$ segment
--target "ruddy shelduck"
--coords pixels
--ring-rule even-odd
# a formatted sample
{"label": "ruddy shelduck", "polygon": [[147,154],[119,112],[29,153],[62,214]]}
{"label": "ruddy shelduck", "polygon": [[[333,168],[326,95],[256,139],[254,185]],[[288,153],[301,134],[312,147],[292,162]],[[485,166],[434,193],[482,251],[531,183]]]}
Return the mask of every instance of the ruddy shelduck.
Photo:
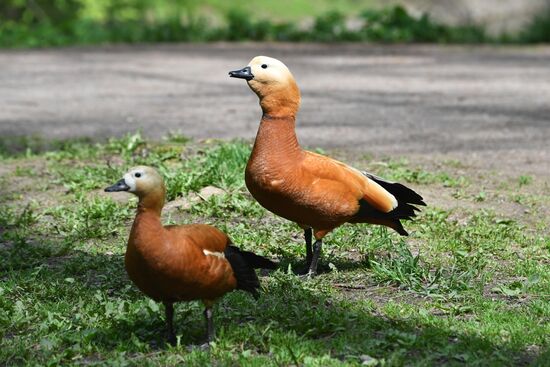
{"label": "ruddy shelduck", "polygon": [[204,302],[208,344],[214,337],[214,328],[212,316],[212,306],[218,298],[235,289],[239,289],[250,292],[256,299],[260,283],[254,268],[275,268],[276,264],[267,259],[249,252],[243,251],[234,246],[228,236],[213,226],[201,224],[163,226],[161,222],[161,211],[165,202],[165,187],[163,179],[155,169],[143,165],[130,169],[116,184],[104,189],[108,192],[127,191],[139,196],[137,211],[128,241],[125,257],[125,267],[129,277],[141,291],[154,300],[164,303],[169,340],[172,344],[176,340],[173,327],[173,302],[199,300]]}
{"label": "ruddy shelduck", "polygon": [[[345,223],[367,223],[383,225],[392,228],[402,235],[408,235],[401,223],[400,219],[411,219],[419,209],[414,205],[426,205],[420,195],[401,184],[390,182],[366,172],[362,172],[345,164],[322,155],[303,150],[299,145],[295,131],[295,118],[300,105],[300,91],[290,70],[280,61],[266,56],[256,56],[245,68],[229,72],[230,77],[245,79],[250,87],[258,96],[263,113],[253,148],[245,173],[246,186],[254,198],[266,209],[297,224],[304,229],[306,248],[306,261],[309,276],[316,274],[323,238],[335,228]],[[312,246],[312,234],[316,240]]]}

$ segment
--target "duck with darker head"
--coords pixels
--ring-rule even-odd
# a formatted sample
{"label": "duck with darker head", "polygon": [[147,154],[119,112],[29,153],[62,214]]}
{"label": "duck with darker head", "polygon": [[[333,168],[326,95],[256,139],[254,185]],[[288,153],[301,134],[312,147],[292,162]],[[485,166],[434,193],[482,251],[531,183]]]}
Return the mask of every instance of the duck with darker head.
{"label": "duck with darker head", "polygon": [[142,292],[156,301],[164,303],[165,307],[169,341],[174,344],[176,339],[173,327],[173,303],[180,301],[202,300],[205,305],[208,343],[215,337],[212,316],[212,307],[215,301],[226,293],[236,289],[248,291],[256,298],[260,284],[254,269],[261,268],[274,269],[277,265],[269,260],[233,246],[228,236],[213,226],[200,224],[162,226],[160,214],[164,205],[166,191],[163,179],[157,171],[151,167],[139,166],[128,171],[121,180],[104,190],[108,192],[125,191],[133,193],[139,198],[136,216],[130,233],[125,256],[125,266],[129,277]]}
{"label": "duck with darker head", "polygon": [[[399,183],[390,182],[367,172],[363,172],[331,158],[303,150],[299,145],[295,130],[295,120],[300,104],[300,93],[294,78],[288,68],[281,61],[265,56],[256,56],[245,68],[229,72],[229,77],[245,79],[252,90],[258,95],[263,113],[252,152],[245,171],[245,182],[252,196],[264,207],[274,213],[296,223],[304,229],[306,246],[306,260],[307,272],[310,276],[316,274],[323,238],[335,228],[345,223],[368,223],[388,226],[402,235],[408,234],[401,224],[401,219],[410,219],[416,215],[417,205],[426,205],[421,196],[411,189]],[[312,236],[317,240],[312,244]]]}

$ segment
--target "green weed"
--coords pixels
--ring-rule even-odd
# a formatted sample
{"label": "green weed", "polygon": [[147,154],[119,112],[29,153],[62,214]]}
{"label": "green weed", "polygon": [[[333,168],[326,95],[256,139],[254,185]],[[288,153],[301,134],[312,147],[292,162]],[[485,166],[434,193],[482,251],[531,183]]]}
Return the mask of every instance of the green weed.
{"label": "green weed", "polygon": [[50,224],[56,235],[61,236],[67,241],[75,241],[87,239],[102,239],[108,236],[116,234],[119,227],[130,219],[130,212],[128,207],[122,207],[116,204],[111,198],[97,197],[98,196],[91,197],[83,195],[76,195],[75,200],[76,205],[61,205],[47,210],[44,214],[51,217],[51,222]]}
{"label": "green weed", "polygon": [[407,160],[402,160],[394,161],[390,160],[389,162],[378,162],[376,166],[372,168],[375,173],[387,179],[395,181],[402,181],[417,184],[428,184],[439,183],[446,187],[464,187],[468,185],[467,179],[463,176],[455,177],[443,171],[437,172],[431,172],[418,168],[411,168]]}
{"label": "green weed", "polygon": [[521,186],[529,185],[533,180],[532,176],[526,175],[522,175],[518,177],[518,184],[521,188]]}

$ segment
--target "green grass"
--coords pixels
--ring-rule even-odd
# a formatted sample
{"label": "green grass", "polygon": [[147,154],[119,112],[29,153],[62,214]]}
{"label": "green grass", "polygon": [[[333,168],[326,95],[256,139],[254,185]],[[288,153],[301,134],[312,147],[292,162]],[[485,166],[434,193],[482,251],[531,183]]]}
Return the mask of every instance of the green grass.
{"label": "green grass", "polygon": [[[100,144],[79,141],[65,142],[38,149],[31,144],[3,153],[0,210],[0,365],[156,365],[336,366],[349,365],[466,365],[471,366],[532,365],[544,366],[550,364],[550,269],[550,237],[493,210],[476,208],[475,197],[465,197],[475,209],[445,210],[431,204],[417,220],[406,224],[412,235],[404,239],[381,227],[362,225],[340,227],[326,238],[320,276],[305,282],[291,271],[300,267],[304,254],[301,231],[293,225],[265,211],[248,195],[242,178],[251,145],[245,141],[194,143],[175,135],[159,143],[148,142],[136,133]],[[164,343],[163,307],[144,297],[129,281],[124,271],[123,256],[136,202],[131,196],[120,202],[100,190],[119,179],[128,167],[139,164],[155,165],[166,178],[170,200],[186,196],[208,185],[221,187],[227,193],[199,201],[186,211],[174,209],[164,213],[165,223],[211,223],[226,231],[238,246],[280,260],[280,269],[262,278],[262,296],[257,302],[243,292],[231,292],[214,307],[218,337],[210,352],[188,347],[204,341],[204,328],[201,305],[196,302],[178,304],[175,311],[179,346],[171,347]],[[443,170],[428,171],[399,159],[377,164],[363,160],[354,163],[359,168],[368,167],[375,173],[414,185],[419,191],[469,189],[469,182],[454,174],[450,164]],[[536,178],[512,178],[511,191],[534,187]]]}
{"label": "green grass", "polygon": [[439,183],[446,187],[461,187],[468,186],[468,181],[466,177],[462,176],[456,177],[444,171],[433,172],[427,171],[417,167],[411,167],[409,161],[405,159],[399,160],[390,160],[386,162],[378,162],[375,167],[377,170],[378,174],[387,179],[395,181],[403,181],[416,184],[430,184]]}

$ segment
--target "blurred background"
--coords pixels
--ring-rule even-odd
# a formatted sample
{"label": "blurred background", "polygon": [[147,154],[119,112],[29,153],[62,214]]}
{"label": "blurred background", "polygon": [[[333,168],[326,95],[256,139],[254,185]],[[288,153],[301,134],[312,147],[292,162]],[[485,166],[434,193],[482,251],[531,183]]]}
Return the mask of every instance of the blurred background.
{"label": "blurred background", "polygon": [[367,0],[281,0],[277,1],[243,0],[227,1],[213,0],[4,0],[0,4],[0,47],[30,47],[123,42],[127,43],[197,41],[237,41],[244,40],[267,41],[350,41],[468,43],[521,43],[548,42],[550,38],[550,0],[419,0],[397,1]]}

